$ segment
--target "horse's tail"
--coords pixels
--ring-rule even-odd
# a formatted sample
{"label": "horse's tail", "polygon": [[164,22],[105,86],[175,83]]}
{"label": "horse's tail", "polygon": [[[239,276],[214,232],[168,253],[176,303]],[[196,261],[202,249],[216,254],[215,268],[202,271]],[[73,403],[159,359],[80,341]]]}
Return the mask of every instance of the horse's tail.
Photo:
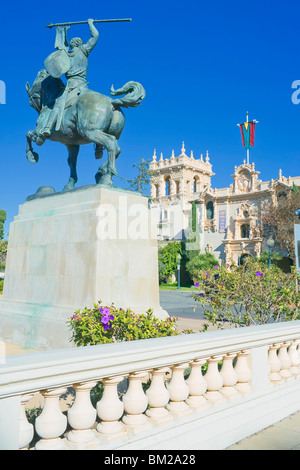
{"label": "horse's tail", "polygon": [[119,106],[127,108],[130,107],[135,107],[139,105],[146,95],[145,90],[141,84],[137,82],[133,81],[129,81],[122,87],[116,90],[114,88],[112,84],[110,91],[111,95],[116,96],[120,95],[125,94],[126,96],[122,98],[113,100],[112,103],[115,106]]}

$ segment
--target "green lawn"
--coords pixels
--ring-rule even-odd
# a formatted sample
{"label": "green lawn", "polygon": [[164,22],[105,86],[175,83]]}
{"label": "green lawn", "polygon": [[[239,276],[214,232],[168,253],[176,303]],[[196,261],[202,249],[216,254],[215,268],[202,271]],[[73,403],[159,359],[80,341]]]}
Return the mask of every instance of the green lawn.
{"label": "green lawn", "polygon": [[[177,290],[178,285],[174,283],[175,284],[160,284],[159,287],[160,290]],[[180,290],[191,291],[195,291],[199,290],[195,287],[193,286],[189,286],[183,285],[185,286],[180,286]]]}

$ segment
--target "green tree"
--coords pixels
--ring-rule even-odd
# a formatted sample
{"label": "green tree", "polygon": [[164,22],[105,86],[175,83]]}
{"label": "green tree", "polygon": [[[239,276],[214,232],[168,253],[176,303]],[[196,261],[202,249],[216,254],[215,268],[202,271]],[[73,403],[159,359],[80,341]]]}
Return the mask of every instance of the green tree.
{"label": "green tree", "polygon": [[7,214],[5,210],[0,210],[0,240],[3,240],[4,236],[4,224],[6,220]]}
{"label": "green tree", "polygon": [[167,282],[172,274],[176,272],[177,266],[177,256],[179,253],[182,254],[182,246],[181,242],[169,242],[167,245],[158,249],[158,254],[159,274],[160,282]]}
{"label": "green tree", "polygon": [[133,167],[137,169],[137,174],[135,178],[131,179],[126,179],[127,183],[129,183],[130,190],[131,189],[137,191],[143,194],[146,194],[146,192],[149,192],[150,179],[151,173],[152,175],[152,170],[149,169],[149,164],[150,160],[144,160],[142,157],[139,163],[137,163],[133,164]]}
{"label": "green tree", "polygon": [[265,205],[262,215],[263,238],[268,238],[271,233],[276,243],[276,249],[286,256],[290,257],[295,264],[295,251],[294,228],[294,224],[299,223],[299,218],[295,215],[295,211],[300,207],[300,194],[297,186],[295,184],[292,189],[287,192],[284,196],[278,197],[276,201],[272,201]]}
{"label": "green tree", "polygon": [[4,271],[5,269],[5,265],[7,253],[8,242],[4,240],[0,240],[0,271]]}

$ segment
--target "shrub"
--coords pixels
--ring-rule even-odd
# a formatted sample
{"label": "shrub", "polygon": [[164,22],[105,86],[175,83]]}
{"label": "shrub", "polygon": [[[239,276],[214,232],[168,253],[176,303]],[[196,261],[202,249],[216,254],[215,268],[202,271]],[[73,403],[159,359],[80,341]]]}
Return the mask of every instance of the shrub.
{"label": "shrub", "polygon": [[0,293],[4,292],[3,291],[4,280],[0,280]]}
{"label": "shrub", "polygon": [[160,282],[167,282],[172,274],[176,272],[177,266],[177,256],[179,253],[182,254],[182,247],[181,242],[170,242],[165,246],[159,248],[158,253],[159,277]]}
{"label": "shrub", "polygon": [[190,258],[188,262],[186,264],[186,269],[189,274],[191,278],[194,283],[198,278],[200,273],[204,270],[206,270],[218,265],[218,261],[214,256],[214,255],[210,253],[206,253],[204,254],[194,255],[194,256]]}
{"label": "shrub", "polygon": [[193,298],[203,306],[205,317],[212,323],[222,327],[228,321],[237,326],[247,326],[251,324],[265,324],[271,320],[276,322],[283,321],[295,320],[300,318],[300,295],[298,287],[298,276],[295,270],[290,274],[283,273],[276,265],[269,268],[256,260],[247,258],[242,266],[226,265],[201,271],[195,285],[201,291]]}
{"label": "shrub", "polygon": [[[104,306],[100,302],[91,309],[85,308],[81,310],[77,310],[68,323],[72,333],[72,339],[77,346],[82,346],[143,339],[167,336],[179,335],[179,333],[176,328],[176,318],[168,318],[165,320],[160,320],[155,317],[151,308],[145,314],[136,314],[129,309],[125,310],[115,307],[113,303],[110,307]],[[188,333],[192,332],[190,329],[183,332]]]}
{"label": "shrub", "polygon": [[[268,265],[269,261],[269,252],[268,250],[264,250],[261,254],[259,258],[259,261],[264,264],[267,265]],[[273,250],[272,249],[271,256],[271,264],[275,264],[275,266],[277,262],[282,260],[282,256],[277,252]]]}

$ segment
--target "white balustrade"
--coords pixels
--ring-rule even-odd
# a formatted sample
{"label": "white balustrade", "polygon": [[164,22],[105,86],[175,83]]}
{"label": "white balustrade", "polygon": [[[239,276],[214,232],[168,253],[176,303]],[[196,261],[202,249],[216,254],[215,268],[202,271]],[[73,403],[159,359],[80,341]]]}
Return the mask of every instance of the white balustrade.
{"label": "white balustrade", "polygon": [[184,378],[184,371],[188,368],[189,364],[187,363],[182,364],[177,364],[171,367],[172,372],[172,376],[170,381],[167,385],[167,389],[170,395],[170,400],[167,405],[167,409],[175,415],[180,416],[193,412],[186,403],[185,401],[188,397],[189,393],[189,388]]}
{"label": "white balustrade", "polygon": [[165,408],[169,401],[170,394],[165,385],[165,376],[168,369],[166,368],[158,368],[151,371],[151,384],[146,393],[148,400],[148,404],[151,408],[146,411],[146,414],[154,424],[161,424],[169,421],[173,419],[172,414]]}
{"label": "white balustrade", "polygon": [[235,386],[238,380],[238,376],[233,366],[233,361],[237,354],[235,353],[228,353],[223,356],[222,365],[221,369],[220,374],[223,380],[223,386],[221,390],[222,396],[223,394],[225,398],[230,400],[234,398],[239,394]]}
{"label": "white balustrade", "polygon": [[124,405],[118,395],[118,385],[123,381],[124,377],[122,376],[116,376],[102,379],[102,383],[104,387],[102,398],[97,403],[97,410],[98,416],[101,420],[97,427],[97,430],[102,437],[111,438],[115,438],[120,436],[120,433],[124,432],[124,427],[120,420],[124,411]]}
{"label": "white balustrade", "polygon": [[34,428],[32,424],[28,422],[26,415],[25,410],[26,403],[30,400],[31,400],[34,395],[35,394],[26,394],[21,397],[20,415],[19,432],[19,449],[25,449],[30,443],[31,442],[34,435]]}
{"label": "white balustrade", "polygon": [[281,364],[280,360],[278,356],[277,352],[280,347],[280,343],[275,343],[269,346],[268,361],[270,370],[269,377],[271,382],[275,385],[279,385],[283,380],[280,374]]}
{"label": "white balustrade", "polygon": [[66,443],[60,436],[66,431],[67,425],[67,417],[62,413],[59,402],[60,396],[66,392],[67,388],[59,388],[53,390],[49,389],[40,391],[44,398],[44,405],[42,413],[36,418],[35,425],[36,432],[42,438],[37,443],[35,447],[38,450],[62,450],[66,448]]}
{"label": "white balustrade", "polygon": [[237,375],[237,382],[236,386],[237,391],[244,395],[245,395],[251,392],[250,379],[251,381],[251,370],[248,364],[249,359],[251,351],[249,350],[242,350],[237,353],[237,359],[235,367],[235,371]]}
{"label": "white balustrade", "polygon": [[223,379],[220,373],[219,368],[219,363],[222,359],[223,355],[219,355],[215,356],[210,356],[207,361],[208,364],[207,371],[204,377],[207,384],[207,390],[204,396],[209,402],[213,404],[220,403],[224,402],[225,400],[223,396],[220,392],[223,385]]}
{"label": "white balustrade", "polygon": [[72,429],[67,435],[67,439],[72,443],[78,446],[93,444],[96,438],[95,431],[91,429],[95,422],[97,414],[96,410],[92,405],[90,397],[90,393],[97,383],[95,380],[90,382],[73,384],[76,394],[75,400],[72,406],[68,411],[68,421]]}
{"label": "white balustrade", "polygon": [[186,400],[186,402],[192,409],[201,410],[206,409],[210,407],[210,402],[204,398],[204,395],[207,390],[207,383],[204,378],[202,372],[202,366],[206,363],[207,359],[203,358],[201,359],[196,359],[190,363],[191,371],[189,376],[186,382],[189,388],[189,396]]}
{"label": "white balustrade", "polygon": [[292,378],[292,374],[290,369],[292,364],[292,362],[288,354],[287,349],[290,345],[291,343],[290,341],[286,341],[281,344],[279,349],[278,356],[279,359],[281,364],[281,368],[279,373],[284,380],[288,380]]}
{"label": "white balustrade", "polygon": [[[240,439],[244,437],[245,419],[251,411],[251,424],[255,418],[252,401],[257,399],[258,426],[267,425],[274,416],[281,420],[283,411],[289,414],[300,409],[299,399],[300,385],[300,322],[287,322],[290,324],[243,328],[227,331],[223,338],[221,332],[206,333],[112,345],[106,349],[105,345],[88,348],[73,349],[56,361],[54,352],[28,355],[25,363],[21,361],[19,374],[16,357],[7,359],[8,365],[4,365],[0,375],[0,416],[4,423],[7,415],[5,407],[6,399],[8,407],[18,403],[20,413],[17,424],[19,437],[16,448],[27,449],[34,436],[34,428],[26,419],[25,408],[34,394],[39,390],[44,398],[43,412],[35,419],[36,442],[35,449],[46,450],[119,448],[135,439],[140,443],[140,437],[155,447],[156,432],[160,432],[157,441],[162,448],[161,439],[167,436],[164,430],[169,429],[175,447],[182,439],[190,447],[190,439],[198,443],[206,439],[206,428],[209,445],[214,441],[211,431],[226,441],[227,437],[224,429],[235,421],[234,429],[241,429]],[[61,409],[60,398],[66,392],[68,387],[73,387],[75,394],[74,403],[64,414]],[[99,380],[103,385],[103,395],[93,407],[89,393]],[[188,440],[178,431],[181,421],[184,434],[191,427]],[[4,446],[6,435],[0,427],[0,447]],[[121,383],[125,387],[122,398],[118,389]],[[185,380],[185,372],[190,367],[189,377]],[[167,380],[167,370],[171,370],[171,378]],[[36,358],[32,360],[32,373],[29,365],[31,357]],[[207,372],[201,372],[207,362]],[[146,392],[145,382],[150,377]],[[14,425],[5,427],[9,432]],[[282,387],[286,388],[288,394],[282,392]],[[223,417],[219,425],[217,416]],[[39,360],[46,361],[39,367]],[[201,437],[197,442],[197,436],[200,431]],[[128,377],[128,382],[124,383],[124,377]],[[252,333],[248,339],[247,332]]]}
{"label": "white balustrade", "polygon": [[123,417],[122,420],[128,427],[132,428],[133,432],[142,428],[144,428],[149,425],[149,421],[144,413],[147,407],[148,403],[148,399],[143,389],[142,384],[143,380],[148,376],[148,372],[135,372],[129,374],[129,386],[127,391],[123,398],[124,409],[126,413]]}
{"label": "white balustrade", "polygon": [[290,358],[291,362],[291,366],[290,370],[293,376],[296,378],[300,375],[300,359],[298,349],[300,342],[300,340],[293,340],[291,344],[288,349],[288,354]]}

